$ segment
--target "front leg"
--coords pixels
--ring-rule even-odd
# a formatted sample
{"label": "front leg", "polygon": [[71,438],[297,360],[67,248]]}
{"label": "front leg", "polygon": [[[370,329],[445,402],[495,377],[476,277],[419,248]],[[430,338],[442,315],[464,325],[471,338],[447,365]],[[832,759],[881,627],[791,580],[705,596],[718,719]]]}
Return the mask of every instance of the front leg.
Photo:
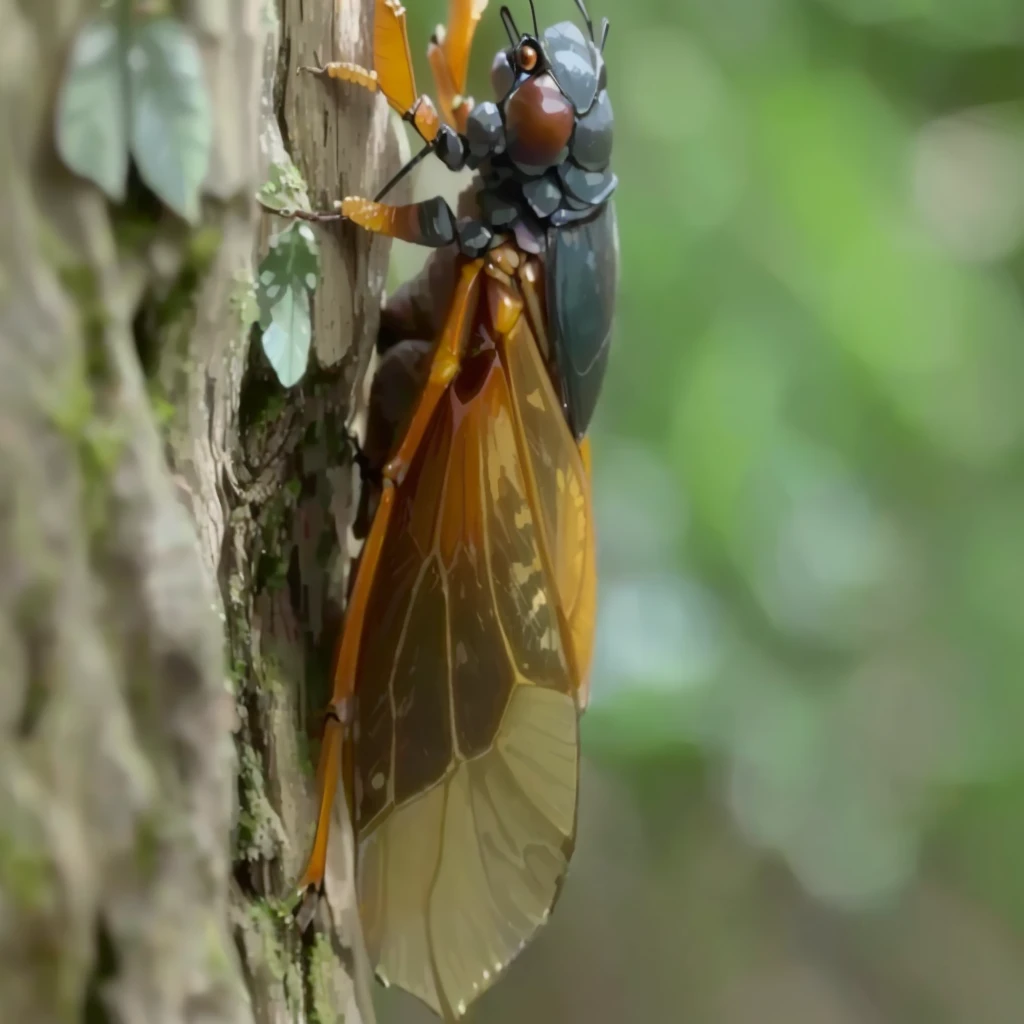
{"label": "front leg", "polygon": [[496,105],[488,101],[474,107],[465,120],[465,133],[458,133],[446,125],[440,125],[434,145],[435,153],[450,170],[458,171],[467,167],[475,169],[486,160],[504,153],[506,144],[504,126],[500,112]]}
{"label": "front leg", "polygon": [[442,123],[433,102],[427,94],[418,95],[409,100],[404,92],[389,91],[387,83],[382,81],[376,72],[348,62],[330,62],[313,66],[303,66],[297,69],[300,72],[356,84],[371,92],[381,91],[392,107],[407,123],[411,124],[424,141],[431,142],[437,134]]}
{"label": "front leg", "polygon": [[436,197],[413,204],[394,206],[359,197],[347,197],[338,205],[341,216],[368,231],[414,244],[438,248],[454,243],[463,255],[474,259],[486,252],[494,242],[494,233],[484,224],[474,218],[457,218],[443,197]]}
{"label": "front leg", "polygon": [[440,118],[431,99],[417,90],[408,40],[405,9],[398,0],[375,0],[373,47],[375,69],[371,70],[346,62],[331,62],[313,67],[303,67],[298,70],[358,84],[372,92],[380,91],[403,119],[412,124],[426,142],[433,140],[440,124]]}
{"label": "front leg", "polygon": [[448,26],[438,26],[428,48],[428,60],[434,77],[439,104],[446,121],[461,133],[465,134],[468,116],[473,108],[473,101],[465,95],[469,58],[475,32],[488,0],[449,0]]}

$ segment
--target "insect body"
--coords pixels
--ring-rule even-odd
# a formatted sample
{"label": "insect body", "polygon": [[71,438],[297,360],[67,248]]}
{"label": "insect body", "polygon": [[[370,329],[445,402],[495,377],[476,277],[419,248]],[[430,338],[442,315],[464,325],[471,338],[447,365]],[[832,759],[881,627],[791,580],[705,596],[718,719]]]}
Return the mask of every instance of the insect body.
{"label": "insect body", "polygon": [[581,1],[590,39],[569,21],[532,35],[519,33],[507,8],[501,10],[510,41],[491,67],[497,101],[474,106],[463,95],[470,40],[486,0],[451,0],[448,34],[439,31],[428,50],[444,119],[414,87],[402,8],[393,0],[376,0],[375,72],[339,63],[315,70],[381,91],[426,140],[423,156],[434,152],[450,167],[477,170],[455,213],[442,198],[399,207],[357,197],[342,200],[339,213],[369,230],[437,248],[422,274],[394,294],[382,316],[377,398],[385,380],[405,381],[406,401],[386,413],[372,400],[367,455],[381,467],[379,495],[353,588],[335,666],[334,695],[321,749],[321,804],[314,847],[300,886],[318,890],[324,877],[329,816],[338,774],[343,776],[357,839],[357,885],[367,946],[381,978],[413,993],[450,1021],[491,984],[545,920],[559,893],[575,838],[580,714],[585,706],[593,640],[596,584],[587,429],[607,360],[617,273],[617,245],[609,164],[612,120],[601,49]]}
{"label": "insect body", "polygon": [[610,167],[613,118],[602,51],[609,23],[603,22],[600,46],[571,22],[562,22],[541,33],[520,34],[507,8],[501,9],[511,47],[496,54],[490,74],[497,101],[474,106],[466,118],[465,137],[444,126],[439,131],[437,147],[442,160],[455,170],[467,165],[479,170],[479,219],[467,218],[454,226],[461,249],[470,256],[504,232],[511,232],[523,251],[545,254],[547,314],[565,412],[577,439],[584,436],[597,400],[607,361],[616,286],[618,244],[612,195],[618,182]]}

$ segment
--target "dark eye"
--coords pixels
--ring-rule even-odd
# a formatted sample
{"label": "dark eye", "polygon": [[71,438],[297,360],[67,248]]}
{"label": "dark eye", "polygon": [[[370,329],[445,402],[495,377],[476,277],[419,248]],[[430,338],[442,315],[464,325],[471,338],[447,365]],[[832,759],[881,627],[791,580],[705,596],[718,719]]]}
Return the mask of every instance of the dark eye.
{"label": "dark eye", "polygon": [[538,63],[538,54],[536,49],[528,43],[523,43],[519,48],[517,54],[517,62],[520,68],[527,72],[534,70]]}

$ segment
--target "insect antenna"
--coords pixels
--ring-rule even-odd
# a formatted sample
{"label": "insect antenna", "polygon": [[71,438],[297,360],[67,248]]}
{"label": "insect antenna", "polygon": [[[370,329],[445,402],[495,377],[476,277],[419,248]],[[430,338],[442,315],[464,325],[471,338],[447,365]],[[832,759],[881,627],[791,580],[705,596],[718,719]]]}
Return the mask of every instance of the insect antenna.
{"label": "insect antenna", "polygon": [[594,32],[593,23],[585,4],[584,0],[575,0],[576,5],[583,17],[589,33],[592,42],[596,42]]}
{"label": "insect antenna", "polygon": [[610,27],[610,22],[605,16],[602,20],[599,49],[603,55]]}
{"label": "insect antenna", "polygon": [[437,136],[407,162],[374,197],[374,202],[379,202],[410,172],[429,154],[436,148],[437,139],[441,136]]}
{"label": "insect antenna", "polygon": [[502,6],[500,10],[501,17],[512,47],[516,47],[520,40],[520,34],[516,26],[510,10],[507,6]]}
{"label": "insect antenna", "polygon": [[534,4],[534,0],[529,0],[533,24],[534,34],[535,39],[539,39],[540,35],[538,25],[537,16]]}

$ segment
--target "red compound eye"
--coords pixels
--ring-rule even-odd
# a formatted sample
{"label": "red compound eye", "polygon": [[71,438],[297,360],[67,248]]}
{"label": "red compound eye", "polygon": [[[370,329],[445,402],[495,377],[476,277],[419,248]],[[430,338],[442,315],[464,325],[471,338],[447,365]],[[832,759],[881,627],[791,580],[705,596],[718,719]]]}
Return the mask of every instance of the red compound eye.
{"label": "red compound eye", "polygon": [[535,48],[529,44],[525,43],[518,49],[517,60],[519,67],[528,72],[532,71],[537,66],[538,60],[538,54]]}

